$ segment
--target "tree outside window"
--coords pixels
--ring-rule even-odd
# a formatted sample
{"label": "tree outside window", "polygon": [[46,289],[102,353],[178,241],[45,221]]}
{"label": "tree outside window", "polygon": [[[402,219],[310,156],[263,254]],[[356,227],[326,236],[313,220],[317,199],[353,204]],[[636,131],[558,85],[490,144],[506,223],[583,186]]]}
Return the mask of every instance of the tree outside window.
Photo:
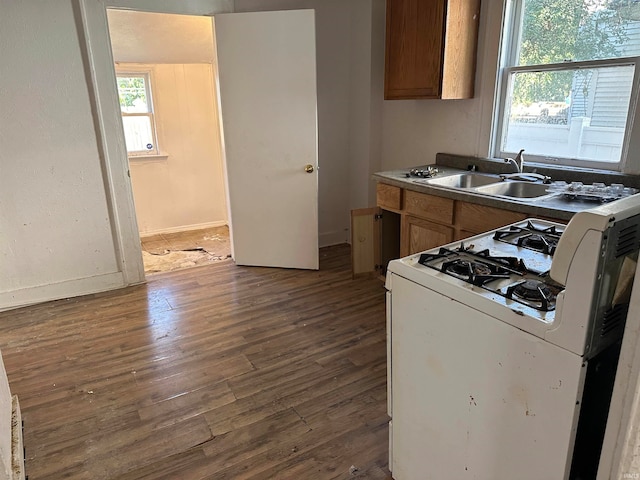
{"label": "tree outside window", "polygon": [[640,52],[640,3],[636,0],[514,0],[507,34],[503,40],[506,53],[504,63],[496,150],[497,156],[506,156],[523,148],[538,161],[602,168],[620,168],[625,133],[630,127],[629,113],[637,57]]}

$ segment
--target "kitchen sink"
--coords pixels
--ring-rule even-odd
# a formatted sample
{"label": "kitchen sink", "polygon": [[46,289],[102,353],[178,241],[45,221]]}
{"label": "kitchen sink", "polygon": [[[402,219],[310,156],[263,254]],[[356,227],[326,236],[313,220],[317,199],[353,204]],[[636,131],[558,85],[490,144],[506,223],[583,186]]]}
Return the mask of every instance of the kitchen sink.
{"label": "kitchen sink", "polygon": [[438,178],[433,178],[424,182],[428,184],[453,188],[473,188],[496,183],[501,180],[498,177],[480,174],[470,173],[464,173]]}
{"label": "kitchen sink", "polygon": [[506,182],[494,183],[489,185],[481,186],[475,189],[477,192],[492,195],[497,195],[516,198],[534,198],[549,195],[547,191],[548,186],[549,185],[517,181],[504,181]]}

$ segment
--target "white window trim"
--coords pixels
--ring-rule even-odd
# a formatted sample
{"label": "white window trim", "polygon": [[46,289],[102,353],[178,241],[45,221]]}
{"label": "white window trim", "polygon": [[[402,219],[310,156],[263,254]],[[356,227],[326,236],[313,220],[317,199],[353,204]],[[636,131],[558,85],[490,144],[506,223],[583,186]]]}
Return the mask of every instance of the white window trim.
{"label": "white window trim", "polygon": [[[503,134],[505,109],[508,104],[509,78],[512,73],[521,72],[529,72],[552,71],[611,66],[634,66],[634,75],[627,119],[620,160],[618,163],[592,161],[544,156],[527,155],[528,164],[537,163],[543,166],[556,166],[604,171],[619,171],[625,173],[640,173],[640,155],[635,158],[629,155],[633,143],[638,143],[640,139],[633,141],[635,137],[640,136],[640,110],[636,108],[640,95],[640,57],[628,57],[611,59],[571,62],[565,62],[561,64],[515,66],[519,57],[518,44],[519,33],[522,26],[522,18],[521,11],[523,2],[516,0],[505,0],[506,8],[500,47],[500,63],[497,77],[496,96],[491,135],[491,152],[493,157],[504,158],[515,155],[517,152],[502,151],[500,147]],[[515,19],[520,19],[517,25]]]}
{"label": "white window trim", "polygon": [[145,76],[145,87],[147,98],[147,103],[151,112],[130,113],[121,111],[121,117],[129,116],[133,117],[138,116],[142,116],[149,117],[152,132],[153,148],[149,150],[145,150],[127,151],[128,158],[133,158],[166,159],[167,155],[161,152],[159,148],[157,127],[155,119],[155,109],[153,91],[153,69],[150,67],[128,65],[125,67],[116,66],[116,78],[128,76]]}

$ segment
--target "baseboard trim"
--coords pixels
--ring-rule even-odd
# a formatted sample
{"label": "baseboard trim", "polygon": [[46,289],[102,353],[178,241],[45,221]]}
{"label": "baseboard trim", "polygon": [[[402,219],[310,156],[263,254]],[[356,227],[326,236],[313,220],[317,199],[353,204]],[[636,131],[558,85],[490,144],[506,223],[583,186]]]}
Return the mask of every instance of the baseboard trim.
{"label": "baseboard trim", "polygon": [[140,237],[142,238],[160,234],[169,233],[173,233],[196,230],[210,228],[225,226],[229,223],[223,220],[221,221],[209,222],[200,224],[196,224],[173,227],[168,228],[145,231],[140,233]]}
{"label": "baseboard trim", "polygon": [[323,247],[341,244],[350,243],[348,230],[341,231],[337,231],[324,233],[320,233],[319,238],[319,247]]}
{"label": "baseboard trim", "polygon": [[3,311],[44,302],[113,290],[127,286],[121,271],[97,276],[72,280],[51,284],[31,287],[5,292],[0,292],[0,311]]}

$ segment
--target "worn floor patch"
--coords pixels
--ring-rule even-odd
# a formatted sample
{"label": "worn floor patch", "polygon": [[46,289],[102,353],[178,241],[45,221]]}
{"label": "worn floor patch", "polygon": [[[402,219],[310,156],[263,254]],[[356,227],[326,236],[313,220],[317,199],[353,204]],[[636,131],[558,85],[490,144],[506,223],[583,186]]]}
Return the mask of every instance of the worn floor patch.
{"label": "worn floor patch", "polygon": [[150,274],[170,271],[218,262],[231,258],[228,226],[198,230],[149,236],[141,238],[143,258],[146,274]]}

